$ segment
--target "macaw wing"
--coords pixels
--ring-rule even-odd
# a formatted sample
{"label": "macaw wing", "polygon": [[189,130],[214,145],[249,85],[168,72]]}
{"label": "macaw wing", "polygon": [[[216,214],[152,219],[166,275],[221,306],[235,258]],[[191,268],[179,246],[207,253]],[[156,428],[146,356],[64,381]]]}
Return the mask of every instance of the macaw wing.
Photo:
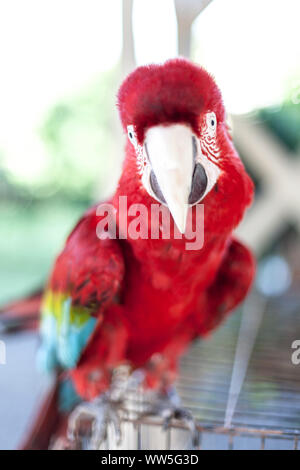
{"label": "macaw wing", "polygon": [[228,246],[228,248],[216,277],[212,284],[206,291],[206,296],[200,302],[200,307],[199,311],[206,311],[205,315],[197,313],[195,317],[195,322],[197,325],[198,334],[202,335],[206,334],[214,329],[226,318],[228,314],[240,304],[247,294],[252,284],[255,272],[255,260],[250,250],[237,239],[232,238]]}
{"label": "macaw wing", "polygon": [[93,210],[82,218],[68,238],[65,248],[57,259],[44,296],[41,313],[41,324],[40,328],[42,340],[38,355],[38,364],[42,370],[51,370],[57,367],[74,368],[79,360],[83,351],[92,337],[95,330],[101,323],[110,304],[115,301],[121,288],[124,272],[124,263],[122,253],[117,240],[106,239],[102,240],[97,237],[96,232],[97,219]]}

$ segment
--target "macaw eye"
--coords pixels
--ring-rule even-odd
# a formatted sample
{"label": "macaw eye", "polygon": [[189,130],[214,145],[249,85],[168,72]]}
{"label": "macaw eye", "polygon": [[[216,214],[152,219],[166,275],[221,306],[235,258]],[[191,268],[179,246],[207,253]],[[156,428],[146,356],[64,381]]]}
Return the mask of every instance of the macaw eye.
{"label": "macaw eye", "polygon": [[128,127],[127,125],[127,131],[129,139],[134,146],[135,147],[136,147],[137,143],[136,137],[133,125],[129,125]]}
{"label": "macaw eye", "polygon": [[216,132],[217,122],[216,116],[214,112],[211,112],[207,114],[206,119],[207,129],[211,136],[215,135]]}

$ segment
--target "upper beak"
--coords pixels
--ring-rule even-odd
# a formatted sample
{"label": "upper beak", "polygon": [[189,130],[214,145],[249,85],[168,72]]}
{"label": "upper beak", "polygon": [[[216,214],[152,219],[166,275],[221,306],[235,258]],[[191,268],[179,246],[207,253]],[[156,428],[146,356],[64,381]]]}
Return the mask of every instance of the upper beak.
{"label": "upper beak", "polygon": [[173,217],[175,223],[181,233],[185,234],[188,210],[189,196],[191,191],[192,181],[195,164],[195,155],[193,155],[193,135],[191,129],[187,126],[180,124],[175,124],[168,126],[155,126],[150,128],[146,134],[146,146],[147,154],[161,192],[168,207]]}

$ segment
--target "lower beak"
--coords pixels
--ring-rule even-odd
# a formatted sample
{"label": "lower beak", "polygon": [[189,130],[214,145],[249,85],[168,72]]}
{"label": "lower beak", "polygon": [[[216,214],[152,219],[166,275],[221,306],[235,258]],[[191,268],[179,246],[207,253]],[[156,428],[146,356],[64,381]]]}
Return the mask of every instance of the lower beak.
{"label": "lower beak", "polygon": [[167,204],[176,225],[180,232],[184,234],[186,230],[186,226],[189,203],[189,197],[191,193],[193,176],[196,160],[195,148],[193,144],[193,135],[189,127],[181,124],[175,124],[168,126],[155,126],[149,129],[146,134],[146,150],[153,172],[150,181],[151,187],[154,197]]}

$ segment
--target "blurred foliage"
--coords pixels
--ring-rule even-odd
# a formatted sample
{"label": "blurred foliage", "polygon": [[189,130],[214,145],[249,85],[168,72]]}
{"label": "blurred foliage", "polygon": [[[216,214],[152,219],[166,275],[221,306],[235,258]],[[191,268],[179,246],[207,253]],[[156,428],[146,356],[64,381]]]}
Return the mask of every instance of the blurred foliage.
{"label": "blurred foliage", "polygon": [[300,81],[292,86],[287,93],[287,97],[280,107],[276,106],[263,109],[259,111],[259,115],[265,124],[283,143],[287,148],[287,149],[295,154],[300,151]]}
{"label": "blurred foliage", "polygon": [[[55,196],[73,201],[78,200],[88,202],[94,199],[96,190],[100,193],[116,162],[115,156],[116,126],[116,93],[118,82],[118,68],[103,73],[92,83],[88,85],[78,93],[62,100],[49,110],[39,130],[39,135],[36,139],[41,146],[41,152],[34,156],[19,154],[19,165],[15,172],[11,167],[8,154],[0,150],[0,196],[10,199],[25,199],[44,200]],[[22,167],[25,175],[22,176]]]}
{"label": "blurred foliage", "polygon": [[84,211],[95,200],[96,190],[101,192],[101,187],[116,164],[113,153],[116,137],[114,118],[116,99],[117,69],[102,74],[99,79],[75,96],[63,100],[50,109],[40,130],[40,135],[46,147],[48,157],[46,171],[42,174],[38,184],[16,179],[6,168],[0,151],[0,261],[0,302],[4,302],[27,293],[43,285],[47,277],[50,268],[68,233]]}
{"label": "blurred foliage", "polygon": [[46,120],[41,129],[41,135],[51,157],[51,170],[48,174],[48,180],[44,185],[45,194],[51,189],[67,198],[85,200],[93,197],[93,192],[96,185],[104,181],[110,169],[111,157],[115,135],[113,114],[115,110],[115,92],[117,85],[117,78],[116,69],[103,74],[100,78],[86,90],[76,97],[60,102],[50,111]]}
{"label": "blurred foliage", "polygon": [[42,286],[46,279],[50,268],[57,253],[61,248],[68,233],[77,220],[85,209],[85,205],[55,201],[42,204],[34,204],[30,203],[21,205],[19,202],[12,202],[0,203],[0,215],[1,219],[0,230],[0,303],[16,298]]}

